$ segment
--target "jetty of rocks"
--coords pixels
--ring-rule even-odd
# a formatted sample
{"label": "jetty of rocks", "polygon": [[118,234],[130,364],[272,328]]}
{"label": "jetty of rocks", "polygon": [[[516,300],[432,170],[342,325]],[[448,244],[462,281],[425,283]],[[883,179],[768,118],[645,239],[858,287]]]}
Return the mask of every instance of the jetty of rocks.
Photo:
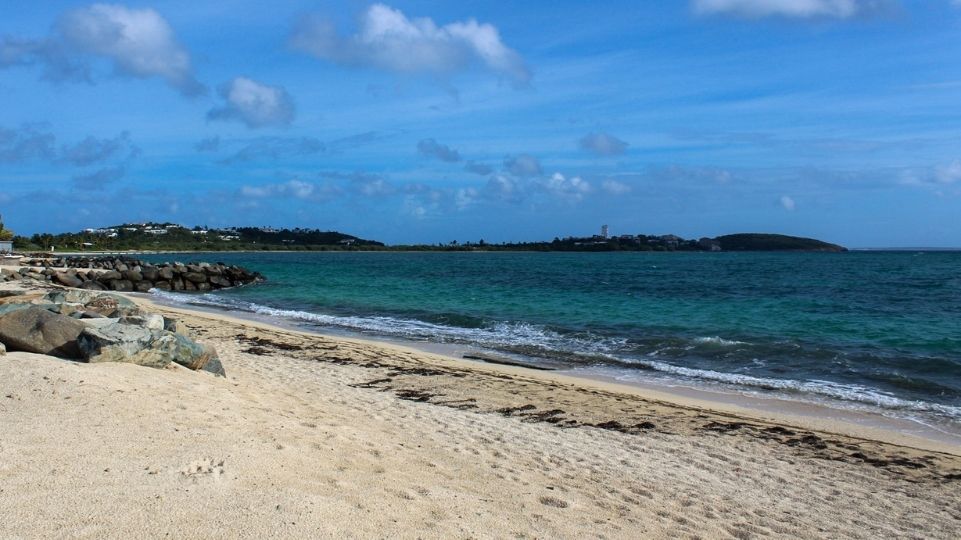
{"label": "jetty of rocks", "polygon": [[95,290],[106,290],[122,292],[146,292],[152,289],[175,291],[207,291],[249,284],[265,280],[261,274],[239,266],[214,263],[183,264],[178,262],[153,264],[126,257],[100,257],[73,256],[69,257],[34,257],[22,259],[19,267],[0,267],[0,281],[11,281],[25,279],[52,282],[68,287]]}

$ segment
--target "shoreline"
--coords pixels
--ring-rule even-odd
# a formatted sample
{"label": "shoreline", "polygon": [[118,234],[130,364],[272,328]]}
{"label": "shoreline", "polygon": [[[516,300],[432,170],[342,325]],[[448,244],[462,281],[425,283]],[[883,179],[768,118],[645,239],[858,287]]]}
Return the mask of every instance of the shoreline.
{"label": "shoreline", "polygon": [[456,359],[395,344],[319,334],[206,311],[157,304],[142,296],[126,295],[148,310],[176,318],[187,335],[217,350],[227,378],[172,365],[164,370],[123,363],[82,363],[17,351],[0,358],[0,537],[126,538],[165,535],[180,538],[350,537],[523,538],[750,538],[766,536],[803,538],[954,537],[961,526],[961,456],[958,451],[883,432],[823,422],[811,430],[781,414],[757,415],[688,397],[537,370]]}
{"label": "shoreline", "polygon": [[961,432],[947,431],[914,419],[885,415],[880,412],[835,406],[828,402],[790,399],[703,387],[683,383],[663,384],[657,381],[621,381],[609,376],[576,369],[540,369],[536,366],[508,365],[463,358],[464,354],[479,353],[483,355],[492,351],[471,345],[407,340],[389,336],[370,335],[344,330],[325,331],[307,328],[294,322],[248,312],[231,312],[211,306],[197,306],[168,303],[146,292],[127,295],[156,309],[170,309],[217,319],[222,317],[241,324],[252,323],[274,329],[333,339],[344,339],[369,345],[395,347],[433,355],[468,366],[479,366],[493,369],[504,368],[533,377],[562,378],[575,384],[596,385],[617,391],[632,393],[665,401],[676,401],[678,405],[714,410],[747,418],[829,432],[961,455]]}
{"label": "shoreline", "polygon": [[233,313],[212,307],[173,305],[159,301],[148,293],[125,294],[152,309],[191,315],[215,320],[220,320],[337,341],[342,340],[367,346],[381,347],[426,355],[467,368],[505,373],[629,394],[645,399],[660,401],[682,407],[705,410],[748,420],[796,427],[844,436],[961,456],[961,435],[944,431],[910,419],[885,416],[879,413],[834,407],[828,404],[785,399],[774,396],[753,396],[733,391],[727,392],[681,384],[667,385],[654,382],[624,382],[600,375],[589,375],[562,369],[545,371],[532,367],[506,365],[462,358],[464,352],[486,352],[486,350],[467,345],[412,341],[384,336],[374,336],[348,332],[326,332],[309,329],[295,323],[275,320],[270,317],[249,313]]}

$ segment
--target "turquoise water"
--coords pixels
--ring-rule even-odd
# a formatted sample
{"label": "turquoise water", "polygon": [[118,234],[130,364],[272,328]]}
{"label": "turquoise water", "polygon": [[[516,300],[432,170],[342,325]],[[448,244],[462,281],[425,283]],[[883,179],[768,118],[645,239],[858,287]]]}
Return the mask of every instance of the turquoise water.
{"label": "turquoise water", "polygon": [[827,400],[908,415],[918,414],[961,423],[961,252],[751,253],[263,253],[176,255],[183,261],[210,259],[247,266],[268,276],[267,283],[198,296],[165,295],[166,300],[254,312],[318,328],[425,341],[457,343],[491,349],[539,363],[627,380],[678,381],[806,400]]}

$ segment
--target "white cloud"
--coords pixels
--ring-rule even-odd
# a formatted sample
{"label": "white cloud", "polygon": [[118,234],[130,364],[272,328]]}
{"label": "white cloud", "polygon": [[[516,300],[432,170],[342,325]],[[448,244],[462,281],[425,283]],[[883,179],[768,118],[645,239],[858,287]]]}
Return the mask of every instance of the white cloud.
{"label": "white cloud", "polygon": [[527,85],[532,75],[518,53],[504,45],[496,28],[489,24],[482,24],[472,19],[440,26],[429,18],[409,18],[401,11],[382,4],[373,4],[361,17],[359,29],[355,34],[345,37],[339,35],[330,20],[317,17],[307,17],[295,30],[291,39],[292,45],[319,58],[342,64],[368,66],[403,73],[448,74],[465,68],[472,62],[478,62],[490,70],[511,79],[516,85]]}
{"label": "white cloud", "polygon": [[[957,160],[946,166],[936,167],[934,177],[937,182],[941,184],[952,184],[961,181],[961,161]],[[961,5],[961,0],[957,0],[957,4]]]}
{"label": "white cloud", "polygon": [[268,184],[257,186],[242,186],[240,191],[243,196],[254,198],[279,197],[288,196],[303,199],[308,199],[315,193],[316,189],[315,185],[310,183],[295,179],[282,183]]}
{"label": "white cloud", "polygon": [[780,203],[783,208],[788,211],[794,211],[796,208],[796,204],[793,198],[783,194],[780,198]]}
{"label": "white cloud", "polygon": [[540,184],[544,190],[553,195],[576,200],[582,199],[586,194],[590,193],[593,189],[589,183],[578,176],[568,178],[556,171],[550,178],[544,180]]}
{"label": "white cloud", "polygon": [[611,156],[623,154],[628,147],[628,143],[614,136],[604,133],[590,133],[579,140],[580,147],[584,150],[592,152],[597,155],[602,156]]}
{"label": "white cloud", "polygon": [[704,15],[710,15],[721,14],[752,18],[758,18],[774,16],[797,18],[827,17],[836,18],[849,18],[861,13],[870,7],[875,7],[876,0],[869,1],[859,0],[693,0],[693,8],[696,13]]}
{"label": "white cloud", "polygon": [[287,126],[293,121],[295,114],[294,104],[290,96],[283,87],[266,85],[245,77],[238,77],[221,87],[220,92],[226,103],[223,107],[215,108],[208,112],[208,119],[217,120],[237,119],[243,122],[250,128],[256,128],[272,126]]}
{"label": "white cloud", "polygon": [[613,195],[622,195],[631,192],[632,188],[627,184],[614,180],[606,180],[602,182],[601,187],[603,191]]}
{"label": "white cloud", "polygon": [[194,77],[189,54],[177,41],[169,24],[157,11],[148,8],[134,9],[112,4],[95,4],[90,7],[69,11],[60,19],[58,27],[66,43],[78,50],[110,59],[119,73],[142,78],[157,76],[186,95],[198,95],[206,90]]}

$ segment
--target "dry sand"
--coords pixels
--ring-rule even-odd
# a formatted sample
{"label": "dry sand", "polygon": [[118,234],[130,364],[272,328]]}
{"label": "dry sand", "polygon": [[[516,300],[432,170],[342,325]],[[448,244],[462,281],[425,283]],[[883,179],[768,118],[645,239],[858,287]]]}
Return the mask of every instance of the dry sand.
{"label": "dry sand", "polygon": [[729,411],[715,412],[688,401],[517,368],[468,363],[383,344],[305,334],[223,316],[154,306],[156,310],[180,315],[202,340],[217,345],[229,376],[225,379],[181,369],[158,370],[122,364],[81,364],[22,352],[0,356],[0,538],[78,537],[262,538],[266,537],[539,538],[588,537],[627,538],[669,537],[956,538],[961,534],[961,462],[958,448],[925,446],[892,434],[885,443],[833,424],[819,431]]}

